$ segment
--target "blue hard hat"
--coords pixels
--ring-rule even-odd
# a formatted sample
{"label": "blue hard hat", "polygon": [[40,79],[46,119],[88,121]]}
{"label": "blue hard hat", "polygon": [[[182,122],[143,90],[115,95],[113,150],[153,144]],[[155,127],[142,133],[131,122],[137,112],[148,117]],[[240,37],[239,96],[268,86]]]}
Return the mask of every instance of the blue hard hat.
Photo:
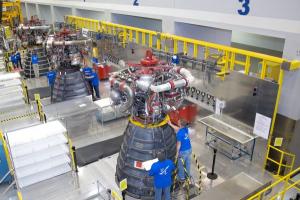
{"label": "blue hard hat", "polygon": [[173,55],[171,59],[172,64],[179,64],[179,57],[177,55]]}

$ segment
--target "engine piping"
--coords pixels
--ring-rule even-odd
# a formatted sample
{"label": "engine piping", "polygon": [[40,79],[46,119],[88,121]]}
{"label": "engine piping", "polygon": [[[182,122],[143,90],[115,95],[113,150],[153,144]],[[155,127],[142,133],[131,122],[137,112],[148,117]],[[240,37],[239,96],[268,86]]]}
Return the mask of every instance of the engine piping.
{"label": "engine piping", "polygon": [[120,107],[121,112],[127,111],[132,105],[134,100],[134,94],[132,90],[129,85],[124,82],[121,82],[115,79],[111,79],[111,83],[113,84],[112,87],[119,87],[120,91],[124,92],[126,94],[127,98],[128,101]]}
{"label": "engine piping", "polygon": [[158,93],[168,91],[172,89],[178,88],[186,86],[195,80],[191,73],[187,69],[183,68],[176,67],[175,66],[174,71],[176,71],[184,77],[184,79],[182,79],[176,80],[171,83],[166,83],[159,85],[151,85],[150,88],[151,91],[154,92]]}
{"label": "engine piping", "polygon": [[16,29],[21,30],[45,30],[50,29],[50,26],[48,25],[44,25],[40,26],[20,26]]}

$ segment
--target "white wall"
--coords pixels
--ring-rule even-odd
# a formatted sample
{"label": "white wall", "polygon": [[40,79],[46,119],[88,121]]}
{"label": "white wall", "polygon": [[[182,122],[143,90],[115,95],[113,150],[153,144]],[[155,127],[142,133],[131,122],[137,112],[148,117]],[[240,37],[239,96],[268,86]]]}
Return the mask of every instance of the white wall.
{"label": "white wall", "polygon": [[105,20],[105,13],[100,11],[95,11],[80,9],[75,9],[75,15],[78,16],[88,18],[99,20]]}
{"label": "white wall", "polygon": [[246,45],[253,46],[261,48],[268,49],[280,52],[283,52],[285,40],[282,38],[278,38],[266,36],[255,34],[247,33],[239,31],[232,31],[232,42]]}
{"label": "white wall", "polygon": [[37,15],[37,13],[36,4],[32,4],[30,3],[28,4],[27,5],[27,10],[28,8],[27,12],[27,16],[28,20],[29,20],[31,16]]}
{"label": "white wall", "polygon": [[230,46],[231,42],[231,36],[232,32],[231,30],[227,30],[209,27],[196,25],[183,23],[177,22],[175,22],[175,34],[181,36],[188,37],[209,42],[213,42],[216,43]]}
{"label": "white wall", "polygon": [[[190,38],[216,43],[230,46],[231,42],[231,31],[229,30],[220,29],[209,27],[190,24],[183,23],[179,22],[175,22],[175,32],[174,30],[175,35],[177,35]],[[204,58],[204,49],[198,48],[198,58]],[[188,54],[189,56],[193,56],[193,46],[189,44],[188,49]],[[178,47],[178,52],[183,52],[183,44],[179,44]]]}
{"label": "white wall", "polygon": [[163,21],[159,20],[148,18],[139,17],[126,15],[113,13],[112,12],[111,17],[112,22],[126,25],[131,26],[147,29],[148,29],[161,32],[162,30],[162,22]]}
{"label": "white wall", "polygon": [[69,15],[73,14],[72,13],[72,9],[71,8],[63,7],[54,6],[53,8],[54,10],[54,18],[55,22],[64,22],[64,16]]}
{"label": "white wall", "polygon": [[39,16],[40,20],[45,20],[46,25],[47,24],[50,24],[54,22],[52,22],[51,11],[51,6],[47,5],[38,5],[39,12]]}
{"label": "white wall", "polygon": [[[291,118],[295,120],[300,120],[300,102],[299,104],[300,96],[300,70],[296,70],[298,71],[289,72],[285,72],[285,76],[284,78],[281,98],[279,106],[279,110],[278,112],[283,115]],[[300,47],[300,36],[296,36],[298,37],[291,37],[286,39],[283,53],[283,57],[289,59],[295,59],[300,60],[300,55],[298,51],[299,51]]]}
{"label": "white wall", "polygon": [[27,13],[26,4],[25,3],[21,3],[22,14],[24,18],[27,18]]}
{"label": "white wall", "polygon": [[[252,16],[266,17],[277,18],[297,20],[300,20],[300,16],[299,12],[300,2],[299,0],[250,0],[250,11],[249,15]],[[241,3],[237,0],[175,0],[175,7],[185,9],[202,10],[221,13],[236,14],[238,9],[241,9]]]}
{"label": "white wall", "polygon": [[[163,7],[172,8],[187,9],[207,11],[222,13],[234,14],[238,15],[237,10],[242,8],[242,3],[239,2],[239,0],[138,0],[139,6]],[[250,11],[249,15],[253,16],[266,17],[279,18],[295,20],[300,20],[300,16],[299,12],[300,2],[299,0],[250,0]],[[134,0],[86,0],[86,2],[108,3],[117,4],[129,5],[133,6]],[[83,2],[83,0],[75,0],[78,1]]]}

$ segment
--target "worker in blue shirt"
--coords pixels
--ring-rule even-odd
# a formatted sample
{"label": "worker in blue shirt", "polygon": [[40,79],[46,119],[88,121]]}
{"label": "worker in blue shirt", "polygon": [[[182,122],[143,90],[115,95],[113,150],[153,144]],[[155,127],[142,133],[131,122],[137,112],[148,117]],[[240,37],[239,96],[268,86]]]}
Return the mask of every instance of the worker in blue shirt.
{"label": "worker in blue shirt", "polygon": [[[47,74],[48,83],[51,88],[52,91],[54,85],[56,77],[56,71],[52,68],[50,66],[49,71]],[[52,92],[51,90],[51,94]]]}
{"label": "worker in blue shirt", "polygon": [[[180,119],[177,126],[173,124],[169,121],[168,124],[174,129],[176,133],[177,145],[177,152],[176,156],[178,160],[178,173],[179,181],[183,182],[188,178],[190,177],[191,157],[192,152],[192,148],[189,134],[189,130],[187,126],[188,124],[184,119]],[[186,174],[184,169],[184,168],[186,169]]]}
{"label": "worker in blue shirt", "polygon": [[81,70],[83,74],[86,81],[88,82],[91,89],[93,88],[92,85],[92,75],[93,71],[91,67],[86,66],[82,68],[81,69]]}
{"label": "worker in blue shirt", "polygon": [[149,175],[154,177],[155,200],[160,200],[162,199],[162,195],[164,195],[165,199],[165,200],[169,200],[171,199],[171,195],[170,188],[172,184],[172,173],[175,168],[174,164],[171,160],[167,159],[164,153],[165,152],[159,152],[157,156],[158,156],[158,161],[152,165],[150,171],[149,170]]}
{"label": "worker in blue shirt", "polygon": [[38,63],[39,59],[38,61],[38,56],[36,52],[33,52],[31,56],[31,60],[32,66],[34,73],[34,74],[36,78],[39,77],[39,67]]}
{"label": "worker in blue shirt", "polygon": [[17,67],[17,61],[15,53],[12,53],[10,57],[12,63],[15,70]]}
{"label": "worker in blue shirt", "polygon": [[96,72],[92,72],[92,80],[91,78],[93,88],[95,92],[97,100],[98,99],[100,99],[99,84],[99,80],[98,76]]}
{"label": "worker in blue shirt", "polygon": [[31,59],[32,65],[37,64],[38,64],[38,55],[35,53],[33,53]]}
{"label": "worker in blue shirt", "polygon": [[17,63],[17,66],[21,68],[22,70],[21,56],[20,52],[18,50],[15,55]]}
{"label": "worker in blue shirt", "polygon": [[171,59],[171,64],[175,66],[179,64],[180,62],[179,57],[177,55],[173,55]]}

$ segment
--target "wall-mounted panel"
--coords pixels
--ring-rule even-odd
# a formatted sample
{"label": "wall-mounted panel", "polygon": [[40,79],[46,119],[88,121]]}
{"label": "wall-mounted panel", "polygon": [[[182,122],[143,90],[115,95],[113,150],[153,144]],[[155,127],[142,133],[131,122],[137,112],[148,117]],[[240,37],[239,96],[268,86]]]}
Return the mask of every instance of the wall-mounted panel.
{"label": "wall-mounted panel", "polygon": [[85,9],[76,9],[75,12],[76,16],[78,16],[92,19],[101,20],[105,20],[105,13],[101,11],[83,10]]}
{"label": "wall-mounted panel", "polygon": [[51,11],[51,7],[48,5],[38,5],[38,7],[40,15],[40,19],[45,21],[46,24],[50,24],[53,23],[52,20]]}
{"label": "wall-mounted panel", "polygon": [[54,6],[54,18],[55,22],[64,22],[64,16],[68,15],[72,15],[72,10],[71,8],[63,7]]}

